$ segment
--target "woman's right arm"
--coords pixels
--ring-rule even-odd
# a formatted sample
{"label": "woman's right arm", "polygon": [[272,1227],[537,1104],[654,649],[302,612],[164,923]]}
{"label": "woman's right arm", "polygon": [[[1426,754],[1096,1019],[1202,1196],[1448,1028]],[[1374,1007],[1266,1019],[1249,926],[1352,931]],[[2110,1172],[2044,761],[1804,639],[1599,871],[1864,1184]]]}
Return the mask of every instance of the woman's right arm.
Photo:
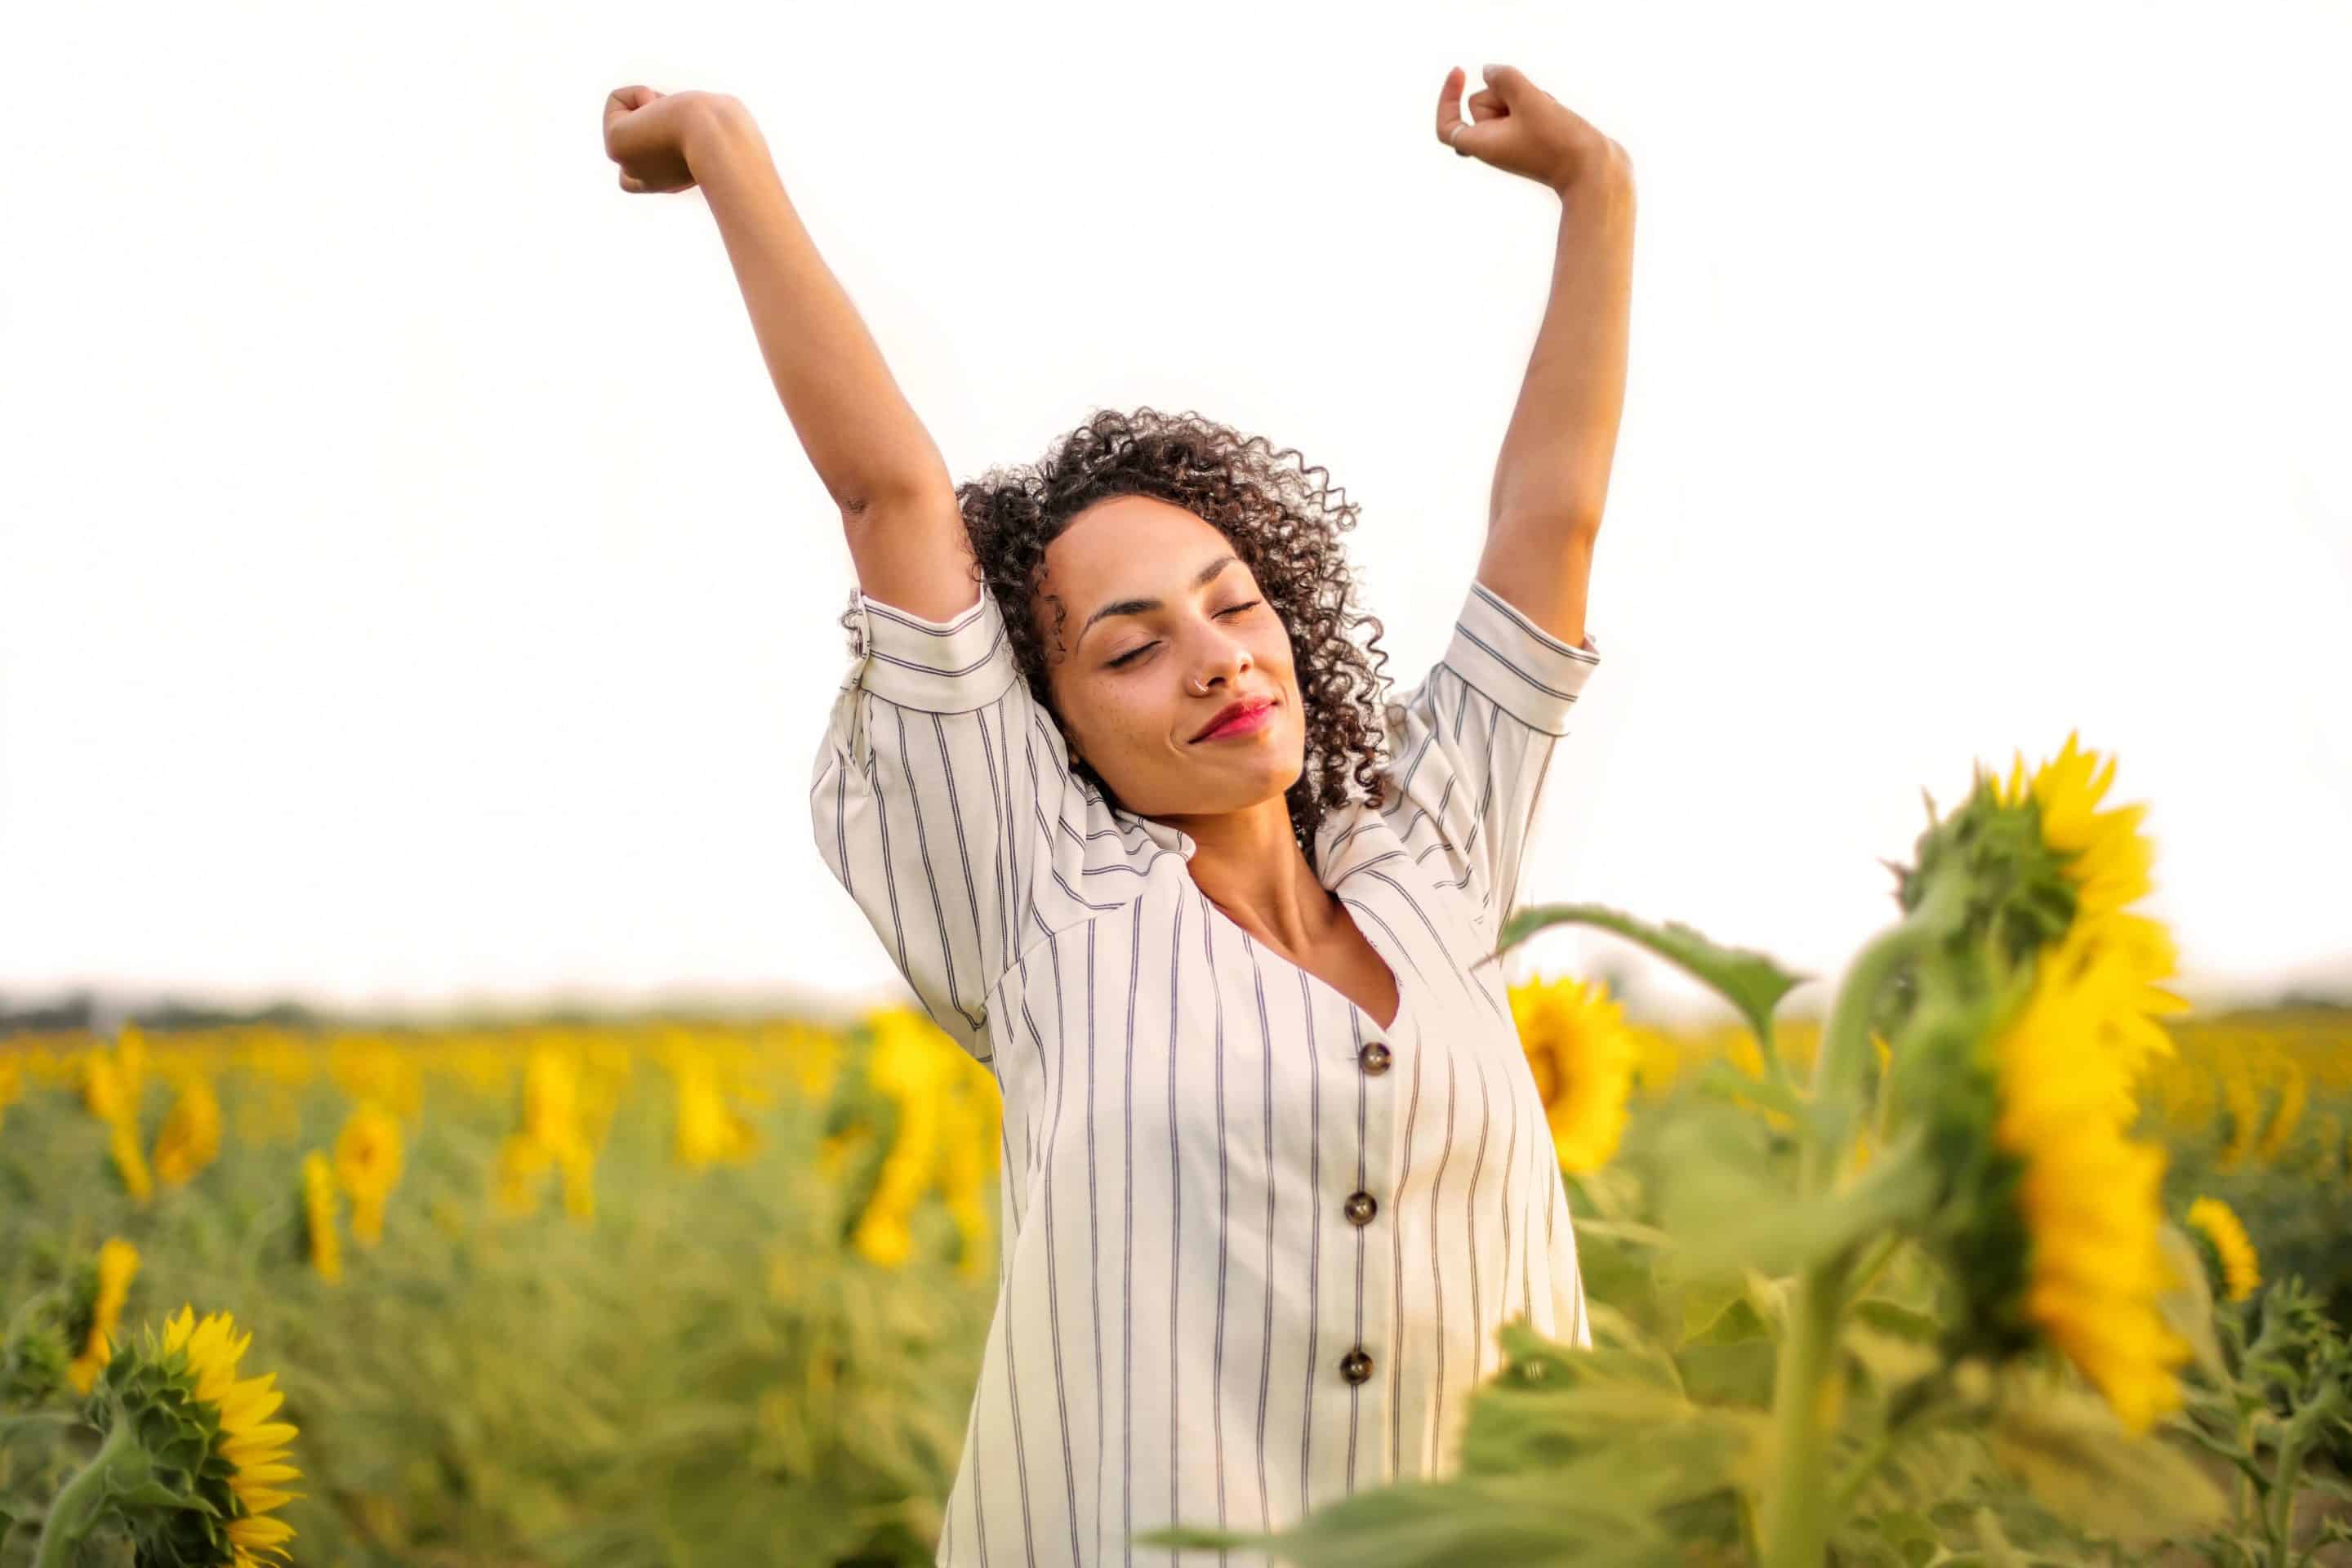
{"label": "woman's right arm", "polygon": [[980,594],[968,536],[948,470],[935,443],[900,390],[850,298],[823,259],[786,193],[761,133],[740,102],[726,95],[697,93],[679,119],[679,149],[719,228],[769,372],[805,452],[838,508],[862,592],[874,599],[934,621],[950,621],[973,606]]}

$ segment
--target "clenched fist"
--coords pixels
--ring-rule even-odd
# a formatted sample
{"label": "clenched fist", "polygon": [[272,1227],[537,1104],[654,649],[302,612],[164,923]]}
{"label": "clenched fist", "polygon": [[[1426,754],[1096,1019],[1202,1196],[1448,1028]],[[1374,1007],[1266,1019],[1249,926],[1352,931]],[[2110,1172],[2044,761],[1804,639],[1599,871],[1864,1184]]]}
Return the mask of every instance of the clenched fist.
{"label": "clenched fist", "polygon": [[685,154],[686,133],[692,115],[707,111],[724,96],[697,90],[666,94],[640,84],[615,89],[604,102],[602,131],[606,153],[620,168],[619,184],[624,191],[636,194],[681,192],[697,184]]}

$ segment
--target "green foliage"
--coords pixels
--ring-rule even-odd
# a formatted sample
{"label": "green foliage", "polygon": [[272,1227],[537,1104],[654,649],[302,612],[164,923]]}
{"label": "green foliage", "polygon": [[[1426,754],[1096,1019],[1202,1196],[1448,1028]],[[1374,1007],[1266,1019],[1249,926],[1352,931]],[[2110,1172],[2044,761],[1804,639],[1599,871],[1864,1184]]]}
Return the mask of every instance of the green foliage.
{"label": "green foliage", "polygon": [[1787,970],[1767,953],[1719,945],[1688,925],[1677,921],[1652,922],[1607,906],[1578,902],[1525,907],[1511,912],[1502,926],[1495,953],[1480,963],[1498,961],[1501,955],[1551,925],[1569,922],[1591,924],[1620,934],[1684,969],[1724,996],[1761,1038],[1769,1038],[1771,1016],[1789,991],[1814,976]]}
{"label": "green foliage", "polygon": [[[0,1304],[20,1394],[0,1411],[0,1510],[22,1549],[65,1479],[90,1458],[99,1435],[60,1374],[77,1342],[59,1338],[60,1280],[115,1234],[142,1255],[123,1316],[124,1328],[158,1321],[186,1302],[231,1313],[254,1338],[245,1373],[278,1373],[305,1495],[277,1510],[298,1532],[291,1550],[303,1564],[698,1565],[929,1563],[957,1458],[992,1298],[992,1269],[959,1276],[955,1227],[935,1200],[916,1212],[917,1257],[899,1271],[875,1268],[842,1245],[881,1142],[830,1181],[813,1158],[830,1108],[786,1094],[755,1116],[767,1154],[756,1163],[688,1173],[671,1164],[672,1104],[658,1080],[625,1095],[597,1163],[595,1220],[578,1224],[552,1205],[530,1218],[499,1216],[489,1201],[497,1154],[513,1110],[435,1079],[377,1249],[343,1240],[344,1281],[331,1286],[307,1268],[298,1168],[302,1149],[330,1147],[349,1105],[325,1082],[303,1092],[298,1137],[259,1147],[231,1135],[217,1163],[142,1209],[110,1184],[40,1181],[38,1205],[0,1203]],[[106,1131],[64,1095],[35,1094],[9,1107],[0,1159],[22,1176],[103,1166]],[[223,1083],[231,1128],[254,1085]],[[121,1546],[94,1537],[84,1561]],[[866,1092],[844,1071],[844,1099]]]}
{"label": "green foliage", "polygon": [[[269,1146],[234,1138],[193,1185],[138,1208],[111,1182],[58,1183],[47,1173],[106,1164],[105,1130],[67,1098],[39,1094],[9,1108],[0,1172],[0,1568],[26,1568],[54,1500],[95,1460],[108,1426],[64,1382],[88,1329],[97,1245],[119,1233],[142,1253],[124,1325],[155,1322],[184,1300],[231,1311],[256,1337],[247,1373],[278,1372],[307,1495],[283,1508],[303,1564],[919,1564],[931,1559],[992,1302],[988,1281],[958,1275],[954,1227],[934,1203],[916,1214],[917,1259],[898,1272],[870,1268],[846,1244],[896,1129],[896,1104],[848,1072],[824,1103],[786,1097],[759,1115],[761,1161],[688,1174],[669,1164],[670,1108],[657,1083],[628,1093],[598,1160],[596,1220],[497,1218],[486,1195],[510,1110],[435,1084],[380,1248],[344,1244],[344,1283],[323,1283],[305,1264],[299,1153],[331,1144],[345,1104],[323,1084],[301,1100],[299,1135]],[[1819,1377],[1828,1560],[1843,1568],[2204,1561],[2234,1568],[2305,1568],[2342,1543],[2352,1496],[2328,1453],[2352,1438],[2345,1342],[2314,1292],[2283,1277],[2243,1307],[2216,1306],[2188,1237],[2164,1237],[2182,1287],[2164,1310],[2197,1354],[2187,1409],[2138,1439],[2049,1351],[1969,1331],[1968,1268],[2021,1269],[2027,1236],[1997,1225],[2015,1170],[1980,1153],[1987,1101],[1938,1103],[1937,1086],[1969,1084],[1901,1056],[1885,1085],[1857,1076],[1856,1095],[1914,1093],[1927,1115],[1822,1117],[1817,1095],[1774,1069],[1759,1081],[1721,1063],[1637,1110],[1610,1167],[1568,1178],[1595,1344],[1581,1351],[1507,1324],[1502,1367],[1468,1405],[1458,1475],[1357,1493],[1271,1540],[1285,1562],[1309,1564],[1756,1564],[1767,1551],[1767,1505],[1788,1461],[1781,1416],[1792,1335],[1805,1331],[1807,1281],[1836,1285]],[[2269,1274],[2283,1274],[2257,1215],[2291,1210],[2309,1174],[2285,1159],[2203,1173],[2238,1184]],[[1933,966],[1896,966],[1885,989],[1928,982],[1903,1014],[1903,1052],[1937,1037]],[[1754,954],[1723,971],[1769,1015],[1779,971]],[[1144,1544],[1265,1545],[1245,1533],[1184,1528],[1140,1536]],[[76,1562],[132,1563],[131,1533],[99,1528]],[[826,1133],[875,1128],[829,1177],[813,1158]],[[1840,1126],[1885,1131],[1858,1163]],[[1703,938],[1659,928],[1701,963]]]}
{"label": "green foliage", "polygon": [[2300,1568],[2330,1542],[2352,1542],[2341,1516],[2327,1518],[2306,1538],[2297,1517],[2308,1491],[2336,1504],[2352,1503],[2352,1489],[2338,1474],[2312,1473],[2315,1459],[2329,1445],[2352,1437],[2352,1346],[2300,1279],[2291,1275],[2217,1317],[2220,1366],[2208,1368],[2189,1399],[2182,1425],[2193,1440],[2228,1464],[2235,1475],[2229,1529],[2201,1537],[2197,1542],[2211,1563]]}

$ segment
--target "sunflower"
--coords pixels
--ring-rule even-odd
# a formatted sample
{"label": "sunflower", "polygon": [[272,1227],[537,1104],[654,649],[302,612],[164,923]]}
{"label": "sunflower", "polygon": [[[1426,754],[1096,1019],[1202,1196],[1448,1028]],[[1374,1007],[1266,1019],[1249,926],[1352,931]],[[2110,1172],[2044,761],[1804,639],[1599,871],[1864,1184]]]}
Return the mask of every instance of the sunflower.
{"label": "sunflower", "polygon": [[2107,966],[2125,963],[2097,941],[2099,932],[2078,925],[2039,959],[2026,1004],[1993,1043],[1997,1106],[1993,1141],[2019,1167],[2011,1200],[2027,1240],[2022,1315],[2091,1380],[2131,1430],[2143,1431],[2181,1400],[2175,1369],[2189,1349],[2162,1321],[2157,1299],[2173,1283],[2160,1247],[2160,1189],[2167,1158],[2160,1146],[2128,1140],[2115,1108],[2131,1098],[2123,1061],[2107,1052],[2084,1049],[2119,991]]}
{"label": "sunflower", "polygon": [[111,1124],[109,1143],[110,1155],[126,1193],[137,1203],[143,1205],[152,1196],[153,1185],[148,1164],[139,1144],[135,1124],[128,1121],[119,1121]]}
{"label": "sunflower", "polygon": [[2186,1223],[2209,1241],[2222,1275],[2228,1300],[2234,1302],[2247,1300],[2261,1283],[2258,1255],[2242,1222],[2226,1204],[2210,1197],[2200,1197],[2193,1201],[2186,1214]]}
{"label": "sunflower", "polygon": [[217,1156],[221,1144],[223,1119],[218,1100],[208,1081],[199,1073],[190,1072],[158,1133],[152,1158],[153,1176],[167,1186],[184,1185]]}
{"label": "sunflower", "polygon": [[959,1275],[966,1279],[979,1279],[989,1233],[989,1179],[998,1165],[1001,1106],[993,1087],[976,1064],[964,1075],[956,1092],[948,1097],[938,1176],[939,1185],[960,1236]]}
{"label": "sunflower", "polygon": [[278,1489],[300,1473],[286,1458],[294,1426],[268,1420],[285,1397],[272,1387],[276,1375],[240,1379],[236,1373],[251,1335],[237,1336],[227,1314],[197,1318],[185,1305],[158,1333],[152,1327],[110,1359],[88,1405],[89,1418],[106,1435],[95,1457],[54,1496],[40,1539],[40,1561],[78,1562],[80,1546],[110,1517],[127,1526],[133,1537],[130,1560],[196,1568],[264,1568],[267,1558],[285,1559],[293,1529],[269,1511],[301,1494]]}
{"label": "sunflower", "polygon": [[307,1152],[302,1163],[303,1199],[309,1258],[313,1268],[328,1284],[340,1282],[341,1276],[340,1239],[336,1226],[337,1197],[334,1176],[326,1154],[317,1150]]}
{"label": "sunflower", "polygon": [[751,1155],[758,1144],[758,1130],[730,1103],[717,1062],[705,1051],[683,1052],[674,1065],[677,1096],[674,1156],[677,1163],[696,1170],[718,1162],[739,1163]]}
{"label": "sunflower", "polygon": [[116,1237],[102,1244],[97,1258],[97,1286],[90,1324],[83,1350],[68,1368],[68,1377],[78,1393],[88,1395],[99,1374],[112,1355],[112,1341],[131,1281],[139,1269],[140,1257],[134,1246]]}
{"label": "sunflower", "polygon": [[1996,804],[2014,808],[2031,801],[2037,809],[2041,840],[2056,859],[2077,903],[2070,930],[2098,929],[2109,952],[2096,976],[2110,993],[2098,1013],[2094,1038],[2121,1059],[2126,1094],[2150,1059],[2173,1055],[2172,1043],[2156,1017],[2187,1011],[2191,1004],[2153,984],[2175,973],[2179,957],[2166,927],[2125,908],[2150,891],[2155,846],[2138,828],[2148,809],[2145,804],[2099,809],[2114,776],[2115,759],[2078,749],[2078,732],[2071,732],[2058,755],[2028,775],[2021,753],[2015,757],[2009,780],[1991,779]]}
{"label": "sunflower", "polygon": [[94,1118],[110,1124],[123,1120],[131,1111],[131,1098],[123,1073],[110,1056],[95,1052],[81,1061],[80,1088],[85,1107]]}
{"label": "sunflower", "polygon": [[385,1202],[400,1180],[403,1165],[401,1129],[395,1117],[377,1104],[365,1101],[347,1120],[337,1139],[334,1153],[335,1173],[341,1188],[352,1198],[353,1237],[365,1247],[381,1242]]}
{"label": "sunflower", "polygon": [[[184,1352],[194,1401],[208,1408],[218,1432],[215,1454],[230,1467],[226,1484],[233,1498],[209,1498],[226,1520],[225,1532],[232,1552],[224,1568],[256,1568],[265,1554],[289,1559],[282,1544],[295,1533],[283,1521],[268,1516],[270,1510],[301,1494],[276,1489],[279,1483],[299,1478],[299,1472],[287,1461],[286,1447],[297,1434],[293,1426],[266,1420],[283,1403],[284,1394],[273,1389],[276,1374],[239,1380],[235,1373],[252,1335],[236,1336],[231,1317],[215,1312],[199,1321],[185,1304],[180,1315],[167,1322],[162,1346],[164,1356]],[[208,1489],[217,1484],[213,1466],[198,1474],[197,1486]]]}
{"label": "sunflower", "polygon": [[522,1131],[551,1152],[562,1150],[575,1134],[580,1124],[580,1076],[576,1058],[555,1044],[543,1042],[532,1047],[526,1063],[524,1077]]}
{"label": "sunflower", "polygon": [[891,1268],[902,1266],[912,1253],[910,1217],[930,1184],[940,1160],[943,1095],[923,1093],[901,1099],[892,1142],[882,1162],[875,1187],[850,1240],[856,1250],[876,1266]]}
{"label": "sunflower", "polygon": [[1567,977],[1510,988],[1510,1005],[1520,1043],[1546,1112],[1559,1161],[1565,1169],[1584,1173],[1598,1169],[1614,1155],[1624,1129],[1636,1056],[1636,1043],[1623,1018],[1622,1005],[1609,996],[1604,984]]}

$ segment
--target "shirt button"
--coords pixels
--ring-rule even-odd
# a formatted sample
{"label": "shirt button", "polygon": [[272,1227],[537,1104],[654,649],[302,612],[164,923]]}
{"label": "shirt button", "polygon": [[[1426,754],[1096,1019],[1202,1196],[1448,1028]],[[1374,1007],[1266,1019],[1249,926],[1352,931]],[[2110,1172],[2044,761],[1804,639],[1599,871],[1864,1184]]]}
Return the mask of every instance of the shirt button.
{"label": "shirt button", "polygon": [[1372,1372],[1372,1357],[1360,1347],[1350,1351],[1341,1359],[1339,1366],[1342,1376],[1350,1384],[1360,1384],[1368,1380]]}
{"label": "shirt button", "polygon": [[1375,1040],[1361,1048],[1359,1058],[1362,1071],[1369,1076],[1380,1076],[1387,1071],[1392,1059],[1391,1050],[1382,1043]]}
{"label": "shirt button", "polygon": [[1351,1223],[1360,1226],[1368,1224],[1378,1213],[1378,1205],[1374,1197],[1369,1192],[1358,1191],[1349,1196],[1345,1202],[1343,1212]]}

